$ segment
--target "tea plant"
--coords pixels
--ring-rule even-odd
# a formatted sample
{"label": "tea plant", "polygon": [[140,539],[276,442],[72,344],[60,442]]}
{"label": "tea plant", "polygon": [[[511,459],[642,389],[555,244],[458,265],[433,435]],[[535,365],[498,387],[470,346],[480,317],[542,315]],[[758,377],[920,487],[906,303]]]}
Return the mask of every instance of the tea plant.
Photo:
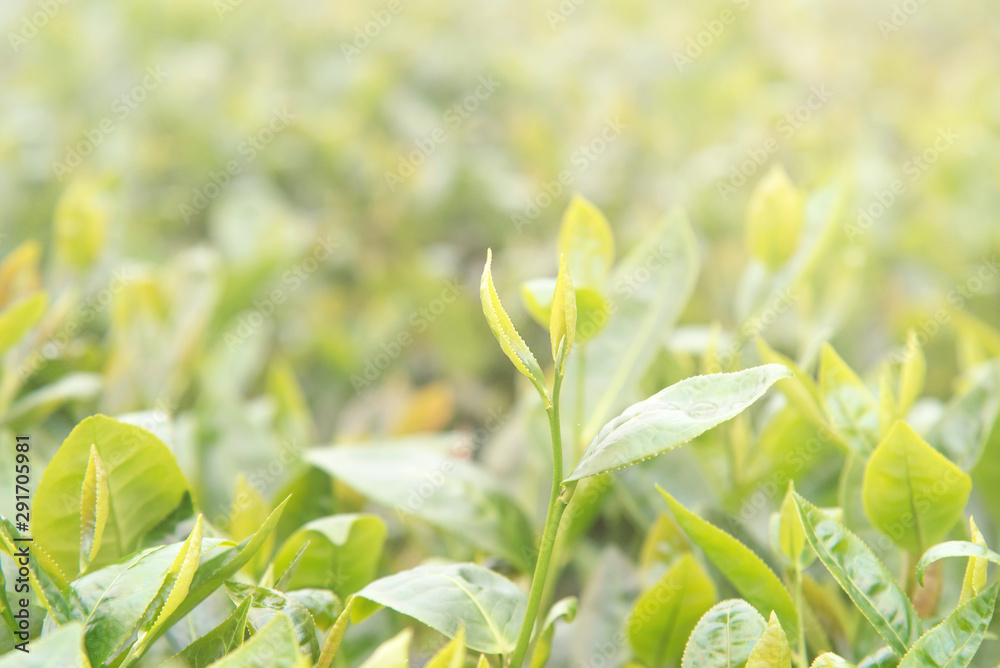
{"label": "tea plant", "polygon": [[[803,191],[778,169],[759,183],[748,208],[747,245],[754,258],[743,275],[736,330],[675,328],[698,274],[698,246],[682,212],[670,213],[633,252],[616,262],[611,226],[597,207],[576,196],[561,219],[556,277],[528,280],[521,288],[525,311],[548,330],[550,361],[541,362],[501,302],[488,249],[480,286],[480,307],[501,350],[538,396],[520,400],[508,422],[471,446],[466,435],[418,428],[393,437],[305,448],[237,478],[229,503],[212,501],[212,460],[194,444],[212,437],[202,412],[228,405],[210,381],[172,421],[144,413],[88,416],[73,427],[46,464],[29,503],[0,523],[1,667],[66,663],[82,666],[407,666],[501,668],[614,665],[632,668],[841,668],[974,666],[992,654],[990,627],[1000,585],[989,582],[988,563],[1000,563],[985,537],[992,530],[1000,406],[1000,334],[968,316],[956,323],[964,372],[948,402],[923,396],[930,365],[918,331],[871,373],[859,375],[827,342],[816,341],[794,360],[764,342],[765,324],[790,290],[811,294],[816,260],[829,250],[829,229],[839,214],[833,190]],[[32,279],[32,251],[27,245],[0,263],[0,349],[9,350],[0,387],[6,441],[39,422],[46,411],[84,398],[63,386],[24,389],[19,345],[50,312],[46,295]],[[302,435],[294,377],[279,368],[268,377],[276,424]],[[541,462],[523,476],[504,480],[498,451]],[[11,471],[31,471],[31,447],[16,448]],[[282,479],[266,498],[265,476]],[[968,510],[991,522],[982,532]]]}

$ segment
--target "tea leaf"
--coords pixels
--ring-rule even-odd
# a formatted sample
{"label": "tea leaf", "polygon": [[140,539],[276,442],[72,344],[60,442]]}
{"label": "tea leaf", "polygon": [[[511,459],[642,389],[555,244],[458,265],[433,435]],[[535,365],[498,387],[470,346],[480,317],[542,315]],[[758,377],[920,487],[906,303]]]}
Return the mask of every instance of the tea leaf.
{"label": "tea leaf", "polygon": [[557,620],[562,619],[568,623],[574,620],[578,610],[578,600],[574,597],[568,597],[556,602],[550,609],[545,619],[537,639],[530,663],[531,668],[544,668],[549,658],[551,650],[551,645],[555,631]]}
{"label": "tea leaf", "polygon": [[757,185],[751,195],[746,216],[746,227],[747,243],[751,252],[773,270],[782,266],[795,251],[803,229],[805,198],[794,186],[781,166],[776,165],[770,169]]}
{"label": "tea leaf", "polygon": [[309,663],[299,651],[294,629],[288,616],[277,614],[269,622],[240,647],[214,663],[210,664],[210,668],[307,668]]}
{"label": "tea leaf", "polygon": [[752,651],[746,664],[746,668],[791,668],[791,651],[785,634],[774,612],[771,612],[767,627],[763,634],[757,642]]}
{"label": "tea leaf", "polygon": [[362,664],[359,668],[410,668],[409,655],[409,648],[413,633],[412,629],[405,629],[378,647],[372,655]]}
{"label": "tea leaf", "polygon": [[501,303],[493,282],[491,272],[492,252],[488,249],[488,256],[482,277],[480,290],[483,309],[488,323],[502,349],[517,369],[532,381],[547,407],[549,402],[545,388],[544,375],[536,359],[514,326]]}
{"label": "tea leaf", "polygon": [[[982,592],[986,585],[988,561],[977,557],[970,557],[968,562],[963,581],[959,604],[964,604]],[[974,519],[970,516],[969,520],[970,524],[971,542],[986,548],[987,544]]]}
{"label": "tea leaf", "polygon": [[739,541],[720,529],[702,519],[687,509],[669,494],[659,489],[678,523],[688,535],[705,553],[708,558],[733,585],[742,596],[759,611],[776,612],[788,635],[797,637],[799,620],[793,600],[784,585],[769,567],[752,551]]}
{"label": "tea leaf", "polygon": [[15,650],[0,657],[0,668],[52,668],[56,666],[63,668],[92,668],[83,646],[84,626],[79,622],[75,621],[60,626],[39,638],[31,639],[28,653]]}
{"label": "tea leaf", "polygon": [[898,668],[965,668],[969,666],[976,654],[993,617],[998,591],[1000,584],[994,584],[982,594],[960,606],[940,624],[920,637],[899,663]]}
{"label": "tea leaf", "polygon": [[692,377],[675,384],[632,406],[601,429],[564,483],[624,467],[671,450],[689,441],[715,426],[738,415],[763,395],[773,383],[792,374],[788,369],[779,365],[764,365],[739,372]]}
{"label": "tea leaf", "polygon": [[81,533],[79,570],[84,572],[98,552],[109,513],[109,495],[106,474],[96,449],[92,444],[81,494]]}
{"label": "tea leaf", "polygon": [[674,665],[682,656],[687,639],[703,614],[709,610],[716,600],[717,594],[714,583],[692,554],[686,553],[679,557],[657,582],[637,599],[628,621],[629,640],[638,658],[649,666]]}
{"label": "tea leaf", "polygon": [[719,603],[706,612],[694,629],[685,648],[681,668],[740,668],[747,662],[754,647],[767,628],[767,623],[761,615],[745,601],[737,600],[728,600]]}
{"label": "tea leaf", "polygon": [[[204,635],[195,640],[176,656],[192,668],[203,668],[229,653],[242,644],[245,637],[247,617],[252,599],[248,596],[224,621]],[[172,661],[168,661],[166,665],[171,665]]]}
{"label": "tea leaf", "polygon": [[72,577],[79,572],[80,563],[83,489],[92,448],[98,453],[105,472],[109,509],[100,549],[90,562],[92,568],[115,562],[135,552],[141,545],[142,538],[177,507],[188,490],[188,485],[173,456],[164,444],[149,431],[101,415],[97,415],[86,419],[73,429],[42,474],[35,494],[33,532],[34,538],[52,557],[61,570]]}
{"label": "tea leaf", "polygon": [[821,655],[816,658],[811,665],[810,668],[854,668],[854,666],[839,656],[829,652]]}
{"label": "tea leaf", "polygon": [[464,627],[460,627],[456,636],[430,659],[424,668],[464,668],[466,652],[465,635]]}
{"label": "tea leaf", "polygon": [[913,605],[892,576],[864,543],[850,531],[795,493],[794,498],[807,539],[820,560],[833,577],[898,656],[902,656],[921,633],[921,623]]}
{"label": "tea leaf", "polygon": [[37,324],[44,314],[48,304],[46,293],[37,292],[32,295],[24,297],[4,308],[0,313],[0,354],[2,354],[21,340],[26,333]]}
{"label": "tea leaf", "polygon": [[917,579],[922,585],[924,572],[930,564],[944,558],[965,557],[981,559],[991,563],[1000,564],[1000,555],[984,545],[965,541],[949,541],[935,545],[927,550],[917,563],[916,570]]}
{"label": "tea leaf", "polygon": [[316,636],[314,619],[308,609],[295,599],[276,590],[233,582],[226,582],[225,586],[234,603],[239,604],[247,598],[253,598],[247,620],[251,627],[258,632],[276,616],[285,616],[291,621],[299,649],[306,657],[317,658],[320,654]]}
{"label": "tea leaf", "polygon": [[335,660],[348,625],[349,625],[356,599],[353,597],[348,598],[343,610],[338,617],[330,631],[325,642],[315,668],[331,668]]}
{"label": "tea leaf", "polygon": [[[496,573],[477,565],[469,563],[440,566],[422,566],[377,580],[360,591],[356,596],[390,608],[414,618],[449,637],[454,637],[463,626],[467,634],[467,645],[470,649],[489,654],[509,653],[513,650],[528,598],[516,585]],[[360,615],[356,607],[355,618]]]}
{"label": "tea leaf", "polygon": [[566,257],[569,268],[580,286],[600,287],[604,284],[614,259],[614,241],[612,232],[607,220],[597,207],[578,195],[574,195],[563,217],[559,233],[559,252]]}
{"label": "tea leaf", "polygon": [[891,538],[899,546],[917,554],[942,539],[960,518],[971,491],[970,477],[924,441],[904,421],[897,421],[886,437],[871,456],[865,470],[862,492],[866,513],[873,525]]}
{"label": "tea leaf", "polygon": [[878,405],[865,385],[829,344],[824,344],[822,349],[819,374],[819,386],[822,400],[829,417],[830,424],[848,446],[856,452],[865,455],[873,450],[879,431]]}
{"label": "tea leaf", "polygon": [[549,327],[553,360],[558,361],[558,352],[560,344],[565,340],[564,355],[568,355],[575,337],[577,318],[577,310],[574,287],[564,255],[560,259],[560,268],[555,287]]}
{"label": "tea leaf", "polygon": [[279,572],[288,567],[302,546],[308,543],[298,568],[289,581],[288,589],[317,588],[330,589],[343,599],[354,593],[373,579],[376,574],[386,535],[386,525],[380,517],[368,514],[346,514],[331,516],[310,522],[290,537],[281,548],[274,559],[274,567]]}

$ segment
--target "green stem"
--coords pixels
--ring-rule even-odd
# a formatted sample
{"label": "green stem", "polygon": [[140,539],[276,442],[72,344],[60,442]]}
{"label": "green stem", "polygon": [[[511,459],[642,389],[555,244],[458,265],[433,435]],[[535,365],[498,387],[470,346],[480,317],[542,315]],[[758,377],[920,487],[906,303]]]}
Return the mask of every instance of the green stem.
{"label": "green stem", "polygon": [[808,668],[808,661],[805,634],[805,626],[804,603],[802,584],[802,566],[800,561],[796,559],[794,574],[794,587],[796,611],[798,619],[798,651],[797,664],[802,668]]}
{"label": "green stem", "polygon": [[[553,479],[548,508],[538,557],[532,578],[525,614],[516,644],[509,663],[509,668],[521,668],[531,639],[539,608],[561,518],[568,502],[568,498],[560,498],[563,470],[563,461],[559,406],[560,388],[563,375],[557,371],[561,365],[557,364],[557,370],[554,382],[551,406],[547,410],[552,440],[553,456]],[[568,495],[572,495],[572,488],[567,488]]]}

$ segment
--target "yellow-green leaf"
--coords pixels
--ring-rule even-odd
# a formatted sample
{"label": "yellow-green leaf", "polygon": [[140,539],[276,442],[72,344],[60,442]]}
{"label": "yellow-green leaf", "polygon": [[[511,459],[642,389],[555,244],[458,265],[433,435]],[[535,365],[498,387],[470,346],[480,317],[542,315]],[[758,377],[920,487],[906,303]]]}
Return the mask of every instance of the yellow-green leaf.
{"label": "yellow-green leaf", "polygon": [[[987,575],[988,559],[970,556],[965,573],[959,603],[960,605],[966,603],[983,591],[987,581]],[[969,520],[971,536],[971,542],[986,548],[987,544],[984,537],[975,522],[974,518],[970,516]]]}
{"label": "yellow-green leaf", "polygon": [[752,650],[746,664],[746,668],[791,668],[791,653],[787,638],[774,612],[772,610],[766,629]]}
{"label": "yellow-green leaf", "polygon": [[95,446],[91,445],[90,453],[81,493],[81,512],[80,571],[85,571],[99,550],[109,511],[109,495],[106,474]]}
{"label": "yellow-green leaf", "polygon": [[806,550],[807,540],[799,518],[793,495],[794,491],[794,484],[790,482],[780,509],[779,534],[779,546],[781,551],[790,562],[804,565],[810,561],[812,554]]}
{"label": "yellow-green leaf", "polygon": [[878,438],[879,432],[879,422],[878,405],[866,386],[829,344],[823,344],[819,372],[819,383],[821,396],[830,422],[842,440],[854,451],[866,455],[871,452]]}
{"label": "yellow-green leaf", "polygon": [[601,288],[605,283],[614,259],[614,242],[612,232],[607,220],[597,207],[579,195],[575,195],[564,214],[559,233],[559,251],[566,257],[570,269],[578,285],[583,286]]}
{"label": "yellow-green leaf", "polygon": [[503,307],[495,288],[491,272],[492,252],[488,250],[487,260],[482,277],[480,290],[483,309],[488,323],[502,349],[517,369],[532,381],[547,407],[549,402],[545,386],[544,375],[536,359],[516,329]]}
{"label": "yellow-green leaf", "polygon": [[687,639],[703,614],[711,608],[717,597],[716,587],[708,574],[691,553],[685,553],[668,569],[659,581],[639,596],[628,620],[628,637],[637,657],[649,666],[674,665],[682,656]]}
{"label": "yellow-green leaf", "polygon": [[464,668],[465,664],[466,649],[465,640],[465,631],[464,627],[460,627],[458,632],[455,637],[430,659],[424,668]]}
{"label": "yellow-green leaf", "polygon": [[867,516],[874,526],[886,534],[899,546],[918,555],[927,547],[940,541],[960,518],[971,491],[971,481],[968,475],[928,444],[903,421],[898,421],[872,455],[866,466],[862,489],[862,495]]}
{"label": "yellow-green leaf", "polygon": [[810,668],[854,668],[854,666],[841,657],[833,653],[827,652],[817,657],[811,665]]}
{"label": "yellow-green leaf", "polygon": [[6,307],[0,314],[0,354],[4,353],[11,347],[20,341],[23,337],[41,318],[44,313],[48,303],[46,294],[42,292],[37,292],[29,296],[22,298]]}
{"label": "yellow-green leaf", "polygon": [[551,343],[553,359],[557,360],[559,347],[565,338],[563,356],[568,355],[573,343],[576,329],[577,311],[575,293],[565,256],[560,257],[560,266],[555,287],[549,325]]}
{"label": "yellow-green leaf", "polygon": [[89,181],[76,181],[66,190],[60,199],[55,212],[54,225],[56,256],[59,261],[77,269],[85,268],[94,262],[104,248],[107,236],[108,212],[103,200],[103,196],[97,184]]}
{"label": "yellow-green leaf", "polygon": [[779,165],[774,165],[757,185],[750,198],[746,218],[747,243],[751,253],[761,260],[772,270],[781,267],[796,250],[803,229],[805,197],[792,183],[784,169]]}
{"label": "yellow-green leaf", "polygon": [[[267,503],[255,488],[249,484],[245,475],[241,471],[236,477],[234,496],[228,518],[218,523],[220,528],[226,531],[235,541],[241,541],[255,533],[270,511]],[[274,536],[270,535],[266,540],[262,548],[244,568],[248,574],[257,575],[267,566],[274,543]]]}
{"label": "yellow-green leaf", "polygon": [[778,389],[784,393],[790,404],[805,418],[810,420],[819,426],[827,426],[827,421],[821,405],[821,399],[819,390],[814,379],[789,358],[773,350],[763,339],[758,337],[756,341],[759,354],[765,363],[771,363],[782,364],[791,370],[793,374],[792,378],[782,380],[777,385]]}
{"label": "yellow-green leaf", "polygon": [[287,616],[276,613],[269,622],[241,646],[221,659],[211,664],[209,668],[305,668],[310,664],[299,650],[297,638],[292,623]]}
{"label": "yellow-green leaf", "polygon": [[409,648],[413,633],[412,629],[407,628],[378,647],[372,655],[359,668],[410,668]]}
{"label": "yellow-green leaf", "polygon": [[336,658],[339,648],[348,625],[349,625],[355,601],[353,596],[348,598],[343,610],[332,627],[323,646],[320,657],[316,664],[315,668],[331,668]]}

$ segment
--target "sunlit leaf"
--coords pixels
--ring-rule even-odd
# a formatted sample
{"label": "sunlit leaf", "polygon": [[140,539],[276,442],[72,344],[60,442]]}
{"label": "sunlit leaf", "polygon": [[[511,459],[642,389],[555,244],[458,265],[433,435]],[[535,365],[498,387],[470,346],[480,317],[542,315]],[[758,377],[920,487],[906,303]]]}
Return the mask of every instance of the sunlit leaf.
{"label": "sunlit leaf", "polygon": [[372,655],[362,664],[359,668],[410,668],[409,649],[413,633],[412,629],[405,629],[378,647]]}
{"label": "sunlit leaf", "polygon": [[599,287],[603,285],[609,272],[614,259],[614,241],[612,232],[607,220],[597,207],[578,195],[574,195],[563,217],[559,233],[559,250],[566,258],[569,269],[580,286]]}
{"label": "sunlit leaf", "polygon": [[331,668],[336,658],[345,633],[350,622],[356,598],[352,597],[348,598],[342,611],[328,634],[321,651],[320,657],[317,661],[315,668]]}
{"label": "sunlit leaf", "polygon": [[746,668],[791,668],[791,652],[787,638],[774,612],[772,611],[766,629],[754,647],[746,664]]}
{"label": "sunlit leaf", "polygon": [[909,599],[871,550],[858,537],[796,493],[794,497],[807,539],[820,560],[833,577],[898,656],[902,656],[921,633],[921,623],[917,613]]}
{"label": "sunlit leaf", "polygon": [[799,620],[794,603],[787,589],[774,572],[752,551],[739,541],[720,529],[702,519],[687,509],[667,493],[659,489],[675,518],[694,543],[701,547],[709,559],[733,585],[742,596],[758,610],[768,614],[775,610],[789,637],[797,637]]}
{"label": "sunlit leaf", "polygon": [[754,647],[767,628],[767,622],[750,604],[740,600],[728,600],[719,603],[706,612],[693,630],[685,648],[681,668],[740,668],[745,665]]}
{"label": "sunlit leaf", "polygon": [[763,395],[773,383],[792,374],[784,366],[766,365],[735,373],[698,376],[681,381],[632,406],[601,429],[564,483],[618,469],[666,452],[686,443],[711,428],[740,414]]}
{"label": "sunlit leaf", "polygon": [[687,639],[703,614],[716,602],[717,593],[714,583],[692,554],[686,553],[678,558],[657,582],[637,599],[627,624],[629,639],[636,656],[649,666],[674,665],[681,658]]}
{"label": "sunlit leaf", "polygon": [[433,656],[424,668],[464,668],[466,652],[465,635],[464,627],[460,627],[458,632],[455,637]]}
{"label": "sunlit leaf", "polygon": [[847,445],[857,452],[863,455],[873,451],[879,432],[878,405],[865,385],[829,344],[824,344],[822,349],[819,373],[819,387],[823,403],[828,414],[830,423]]}
{"label": "sunlit leaf", "polygon": [[796,250],[803,229],[805,196],[796,189],[781,166],[777,165],[769,170],[757,185],[751,195],[746,216],[746,229],[747,243],[751,253],[773,270],[781,267]]}
{"label": "sunlit leaf", "polygon": [[898,545],[911,552],[919,554],[928,546],[940,541],[960,519],[971,490],[971,481],[969,476],[923,440],[904,421],[898,421],[873,453],[866,466],[862,491],[866,513],[873,525],[891,538]]}
{"label": "sunlit leaf", "polygon": [[377,580],[358,592],[357,597],[365,599],[412,617],[451,638],[457,634],[460,627],[464,627],[467,634],[467,646],[476,651],[491,654],[508,653],[513,650],[528,598],[516,585],[496,573],[475,564],[452,564],[444,566],[422,566]]}
{"label": "sunlit leaf", "polygon": [[816,658],[811,665],[810,668],[854,668],[854,666],[841,657],[832,653],[824,653]]}
{"label": "sunlit leaf", "polygon": [[95,446],[92,445],[81,492],[81,534],[79,571],[85,571],[99,550],[109,511],[109,495],[106,474]]}
{"label": "sunlit leaf", "polygon": [[553,359],[558,361],[558,351],[560,345],[565,338],[564,355],[568,355],[575,337],[577,318],[577,308],[574,287],[564,255],[560,260],[560,267],[554,291],[549,327]]}
{"label": "sunlit leaf", "polygon": [[277,614],[249,640],[234,651],[209,666],[213,668],[307,668],[309,663],[299,651],[294,629],[290,620],[285,615]]}
{"label": "sunlit leaf", "polygon": [[980,595],[968,602],[961,605],[939,625],[930,630],[917,640],[900,662],[898,668],[965,668],[969,666],[976,654],[993,617],[998,591],[1000,584],[995,584]]}
{"label": "sunlit leaf", "polygon": [[[987,580],[987,572],[988,560],[976,557],[970,557],[965,572],[959,603],[964,604],[980,594],[985,588]],[[987,544],[974,519],[970,516],[969,520],[970,526],[971,542],[986,548]]]}

